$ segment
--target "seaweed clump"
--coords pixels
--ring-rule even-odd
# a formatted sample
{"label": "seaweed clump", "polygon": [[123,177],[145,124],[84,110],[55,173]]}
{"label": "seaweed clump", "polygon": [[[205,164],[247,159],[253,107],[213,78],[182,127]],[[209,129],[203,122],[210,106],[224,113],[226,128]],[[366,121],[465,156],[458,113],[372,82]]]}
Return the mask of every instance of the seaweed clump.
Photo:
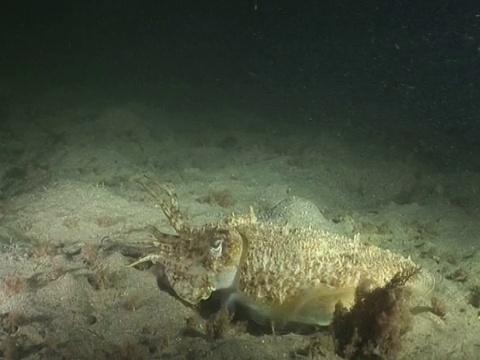
{"label": "seaweed clump", "polygon": [[335,350],[338,355],[346,359],[393,359],[402,348],[402,336],[411,329],[412,317],[407,304],[409,293],[405,287],[406,281],[419,274],[419,269],[399,272],[383,287],[377,288],[371,291],[366,290],[365,286],[359,286],[356,291],[354,306],[350,309],[344,308],[341,304],[337,304],[332,322],[331,329],[335,344]]}

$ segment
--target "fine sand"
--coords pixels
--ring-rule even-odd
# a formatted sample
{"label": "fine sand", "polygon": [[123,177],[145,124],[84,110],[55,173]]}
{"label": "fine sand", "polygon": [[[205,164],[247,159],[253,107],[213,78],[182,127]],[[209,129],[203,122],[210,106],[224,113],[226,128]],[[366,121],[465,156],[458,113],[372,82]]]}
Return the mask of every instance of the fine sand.
{"label": "fine sand", "polygon": [[[253,333],[233,324],[223,339],[212,340],[206,336],[206,319],[159,287],[154,272],[127,267],[133,259],[114,249],[100,246],[110,239],[121,242],[126,230],[151,224],[166,232],[173,231],[156,202],[129,178],[146,172],[175,187],[182,209],[192,224],[216,221],[232,212],[245,212],[250,204],[256,209],[267,209],[287,199],[283,218],[296,225],[320,227],[347,236],[360,233],[363,240],[409,257],[439,278],[435,295],[447,308],[444,318],[427,311],[414,316],[413,329],[405,335],[401,359],[480,359],[479,321],[480,285],[480,174],[460,169],[444,169],[420,156],[417,146],[388,146],[355,136],[356,130],[328,130],[307,134],[265,127],[218,126],[206,119],[197,119],[193,113],[175,113],[142,104],[104,104],[100,106],[64,106],[52,110],[17,107],[5,116],[0,132],[0,318],[0,358],[13,359],[337,359],[327,346],[319,345],[311,352],[312,334],[283,334]],[[211,116],[226,123],[255,124],[255,115],[219,111]]]}

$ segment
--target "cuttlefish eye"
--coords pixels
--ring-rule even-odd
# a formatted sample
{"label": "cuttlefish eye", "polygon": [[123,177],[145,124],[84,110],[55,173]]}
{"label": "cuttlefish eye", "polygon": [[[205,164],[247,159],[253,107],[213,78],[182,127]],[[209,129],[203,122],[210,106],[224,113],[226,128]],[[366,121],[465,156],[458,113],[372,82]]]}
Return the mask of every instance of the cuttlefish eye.
{"label": "cuttlefish eye", "polygon": [[223,244],[224,240],[222,239],[215,239],[210,248],[210,254],[215,258],[217,258],[221,256],[222,254]]}

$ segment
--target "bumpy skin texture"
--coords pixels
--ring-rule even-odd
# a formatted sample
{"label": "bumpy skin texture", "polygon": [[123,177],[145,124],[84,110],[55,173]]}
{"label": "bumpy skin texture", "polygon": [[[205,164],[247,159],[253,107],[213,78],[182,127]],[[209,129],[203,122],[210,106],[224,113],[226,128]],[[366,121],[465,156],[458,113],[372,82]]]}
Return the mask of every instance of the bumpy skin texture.
{"label": "bumpy skin texture", "polygon": [[[132,266],[148,261],[159,263],[163,266],[170,285],[180,299],[195,304],[210,297],[213,291],[229,288],[226,302],[240,303],[249,310],[251,317],[258,322],[270,321],[284,323],[292,322],[317,325],[328,325],[331,320],[336,303],[341,301],[346,308],[353,306],[355,290],[358,286],[373,289],[384,286],[398,273],[405,271],[414,272],[419,267],[408,258],[360,241],[358,235],[352,239],[309,228],[303,229],[257,221],[252,207],[245,216],[232,216],[215,224],[209,224],[199,227],[189,227],[184,224],[175,194],[163,186],[145,177],[136,180],[155,197],[178,235],[166,235],[153,228],[152,233],[155,239],[156,251],[135,262]],[[406,284],[424,294],[434,287],[433,277],[423,271],[419,271],[419,275]]]}
{"label": "bumpy skin texture", "polygon": [[177,235],[163,234],[151,225],[146,230],[154,237],[152,252],[129,266],[135,266],[141,263],[150,261],[162,265],[163,273],[171,287],[179,298],[193,305],[210,297],[213,291],[233,287],[241,259],[243,246],[243,239],[235,229],[225,224],[208,224],[198,227],[190,227],[186,226],[178,206],[176,195],[169,189],[145,176],[134,179],[157,200]]}

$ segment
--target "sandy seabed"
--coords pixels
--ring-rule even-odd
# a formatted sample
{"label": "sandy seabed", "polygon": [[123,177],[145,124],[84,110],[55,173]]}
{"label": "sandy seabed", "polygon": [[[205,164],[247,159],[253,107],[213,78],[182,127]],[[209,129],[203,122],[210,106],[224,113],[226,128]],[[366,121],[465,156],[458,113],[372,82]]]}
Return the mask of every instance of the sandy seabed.
{"label": "sandy seabed", "polygon": [[[198,128],[194,114],[173,114],[140,104],[111,105],[100,107],[83,107],[35,114],[20,108],[10,114],[0,129],[0,247],[0,353],[4,359],[299,359],[307,358],[334,359],[338,357],[327,349],[308,354],[312,336],[292,333],[272,335],[236,331],[223,339],[213,340],[201,335],[206,320],[159,287],[153,273],[125,266],[133,260],[118,251],[101,249],[102,240],[120,237],[125,230],[151,224],[168,233],[173,231],[155,201],[129,178],[146,172],[175,187],[181,206],[191,223],[196,225],[218,220],[232,212],[245,212],[250,205],[258,209],[269,208],[288,198],[299,206],[287,214],[288,220],[299,226],[318,226],[349,237],[359,232],[364,240],[407,256],[438,277],[436,296],[446,303],[447,313],[443,319],[429,312],[415,315],[412,329],[405,337],[400,359],[480,359],[480,301],[471,290],[480,285],[480,175],[470,171],[445,171],[417,158],[414,150],[379,147],[365,139],[348,140],[340,132],[328,131],[306,135],[284,132],[243,130],[234,128]],[[232,122],[255,122],[251,114],[223,114]],[[200,333],[185,330],[193,320]]]}

